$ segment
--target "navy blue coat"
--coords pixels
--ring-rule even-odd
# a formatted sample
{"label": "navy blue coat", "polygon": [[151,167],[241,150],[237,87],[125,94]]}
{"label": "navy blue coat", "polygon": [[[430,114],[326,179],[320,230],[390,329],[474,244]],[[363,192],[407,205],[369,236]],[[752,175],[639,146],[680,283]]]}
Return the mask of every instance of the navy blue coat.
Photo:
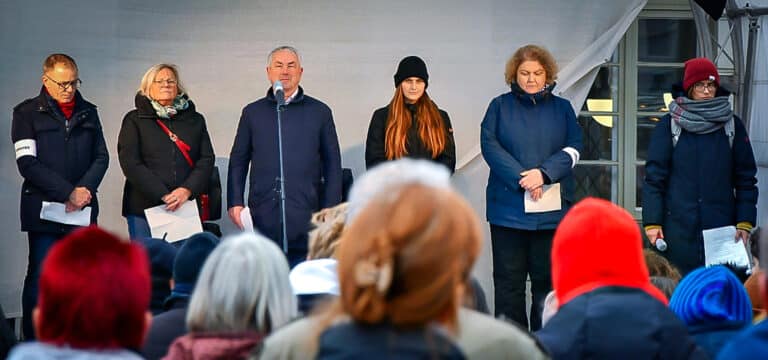
{"label": "navy blue coat", "polygon": [[[569,147],[581,152],[582,142],[582,132],[576,120],[574,111],[569,101],[548,92],[534,95],[527,94],[514,85],[512,90],[493,99],[488,107],[481,126],[481,146],[483,157],[490,167],[490,172],[486,192],[487,204],[486,217],[491,224],[525,230],[554,229],[573,201],[574,192],[573,165],[572,158],[562,149]],[[525,214],[523,201],[525,190],[519,186],[520,172],[538,167],[551,183],[561,183],[562,210],[542,213]]]}
{"label": "navy blue coat", "polygon": [[669,248],[664,254],[684,274],[704,264],[704,256],[702,230],[747,222],[755,226],[758,191],[756,184],[756,164],[748,136],[740,119],[735,118],[735,132],[732,149],[724,129],[707,134],[694,134],[683,130],[678,140],[677,145],[673,146],[670,125],[671,118],[666,114],[655,127],[649,143],[642,203],[644,225],[661,225]]}
{"label": "navy blue coat", "polygon": [[623,287],[602,287],[579,296],[561,306],[545,326],[535,334],[554,359],[683,359],[707,359],[706,355],[688,334],[685,326],[667,306],[641,290]]}
{"label": "navy blue coat", "polygon": [[[91,208],[91,223],[96,223],[98,212],[97,190],[107,170],[109,158],[96,106],[85,100],[78,90],[75,95],[75,107],[68,126],[64,116],[55,100],[46,93],[44,86],[37,97],[25,101],[14,107],[13,114],[11,136],[16,152],[16,160],[19,171],[24,180],[22,185],[20,207],[21,231],[57,233],[62,234],[70,231],[75,227],[39,219],[42,201],[65,203],[75,187],[85,187],[92,193]],[[28,146],[33,143],[36,148],[36,156],[30,154]]]}
{"label": "navy blue coat", "polygon": [[[320,101],[304,94],[303,89],[299,88],[295,98],[281,111],[286,199],[287,236],[289,249],[307,250],[306,236],[310,226],[309,222],[312,212],[338,204],[341,200],[341,161],[339,145],[331,109]],[[279,185],[279,161],[276,104],[271,88],[265,97],[249,104],[243,109],[230,155],[227,189],[228,207],[244,206],[245,181],[250,166],[248,202],[255,229],[280,244],[281,236]]]}

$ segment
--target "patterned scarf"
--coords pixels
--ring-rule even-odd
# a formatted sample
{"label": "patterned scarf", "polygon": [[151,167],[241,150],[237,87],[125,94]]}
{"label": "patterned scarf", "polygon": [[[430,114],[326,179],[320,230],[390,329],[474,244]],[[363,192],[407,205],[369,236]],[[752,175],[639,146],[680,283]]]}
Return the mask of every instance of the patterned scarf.
{"label": "patterned scarf", "polygon": [[170,117],[176,115],[178,111],[184,110],[188,108],[188,100],[186,95],[182,93],[178,95],[170,106],[164,106],[154,100],[150,100],[151,104],[155,111],[158,117],[166,119],[170,119]]}
{"label": "patterned scarf", "polygon": [[704,134],[713,132],[722,128],[729,121],[733,118],[733,112],[728,97],[723,96],[705,100],[694,100],[681,96],[669,104],[669,108],[672,119],[683,129],[689,132],[697,134]]}

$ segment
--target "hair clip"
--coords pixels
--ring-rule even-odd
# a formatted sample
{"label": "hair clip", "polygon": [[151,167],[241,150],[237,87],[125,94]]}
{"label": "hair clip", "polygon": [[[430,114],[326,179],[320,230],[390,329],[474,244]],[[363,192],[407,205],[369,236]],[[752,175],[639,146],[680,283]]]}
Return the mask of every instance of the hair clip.
{"label": "hair clip", "polygon": [[377,267],[372,260],[360,260],[355,267],[355,280],[358,285],[363,286],[369,286],[374,285],[379,293],[384,294],[388,289],[391,284],[392,278],[392,267],[390,262]]}

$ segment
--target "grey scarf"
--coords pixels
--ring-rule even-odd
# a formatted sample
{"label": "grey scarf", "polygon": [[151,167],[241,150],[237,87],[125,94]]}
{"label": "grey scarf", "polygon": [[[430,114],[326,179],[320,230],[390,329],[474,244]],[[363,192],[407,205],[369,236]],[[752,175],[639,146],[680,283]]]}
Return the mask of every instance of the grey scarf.
{"label": "grey scarf", "polygon": [[734,117],[728,97],[722,96],[704,100],[693,100],[686,97],[679,97],[669,104],[670,113],[672,120],[682,128],[689,132],[697,134],[704,134],[713,132],[720,129]]}
{"label": "grey scarf", "polygon": [[150,102],[157,115],[161,118],[168,119],[179,111],[187,109],[188,105],[188,101],[186,95],[182,93],[177,96],[174,100],[172,105],[168,106],[164,106],[154,100],[150,99]]}

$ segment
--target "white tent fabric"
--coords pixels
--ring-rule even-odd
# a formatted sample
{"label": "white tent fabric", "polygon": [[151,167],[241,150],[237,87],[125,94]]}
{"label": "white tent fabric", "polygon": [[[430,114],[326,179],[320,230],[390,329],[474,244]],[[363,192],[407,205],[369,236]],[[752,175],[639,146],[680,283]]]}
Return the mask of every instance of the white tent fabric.
{"label": "white tent fabric", "polygon": [[[392,75],[400,58],[414,54],[425,58],[430,71],[429,94],[451,116],[456,137],[460,169],[454,183],[471,201],[480,216],[484,217],[484,189],[488,170],[478,153],[479,125],[489,100],[508,89],[503,82],[504,61],[517,47],[529,43],[543,44],[552,51],[562,67],[558,89],[579,108],[595,75],[595,67],[608,58],[646,0],[599,0],[579,2],[565,0],[523,1],[492,0],[360,1],[313,1],[289,0],[277,3],[260,1],[213,2],[202,0],[167,2],[140,0],[80,0],[60,2],[33,0],[4,0],[0,2],[0,81],[0,108],[5,109],[8,121],[0,122],[0,132],[9,134],[11,108],[22,100],[36,95],[40,87],[40,64],[47,53],[66,52],[78,61],[84,96],[99,106],[110,154],[110,167],[98,194],[103,206],[99,224],[124,236],[127,232],[120,210],[123,177],[116,156],[116,141],[122,115],[132,108],[134,92],[145,69],[159,61],[179,64],[181,75],[200,111],[206,115],[224,181],[228,154],[242,106],[264,95],[268,86],[264,72],[266,54],[277,45],[290,44],[301,50],[305,72],[302,83],[307,93],[326,101],[334,111],[345,165],[358,174],[364,171],[363,150],[368,121],[374,109],[388,103],[393,91]],[[17,172],[10,141],[0,142],[0,203],[7,204],[0,223],[6,234],[0,244],[0,303],[10,316],[20,313],[20,291],[26,265],[26,236],[18,230],[18,204],[21,179]],[[487,291],[491,291],[489,245],[475,272]],[[226,234],[234,230],[226,219],[220,222]]]}

